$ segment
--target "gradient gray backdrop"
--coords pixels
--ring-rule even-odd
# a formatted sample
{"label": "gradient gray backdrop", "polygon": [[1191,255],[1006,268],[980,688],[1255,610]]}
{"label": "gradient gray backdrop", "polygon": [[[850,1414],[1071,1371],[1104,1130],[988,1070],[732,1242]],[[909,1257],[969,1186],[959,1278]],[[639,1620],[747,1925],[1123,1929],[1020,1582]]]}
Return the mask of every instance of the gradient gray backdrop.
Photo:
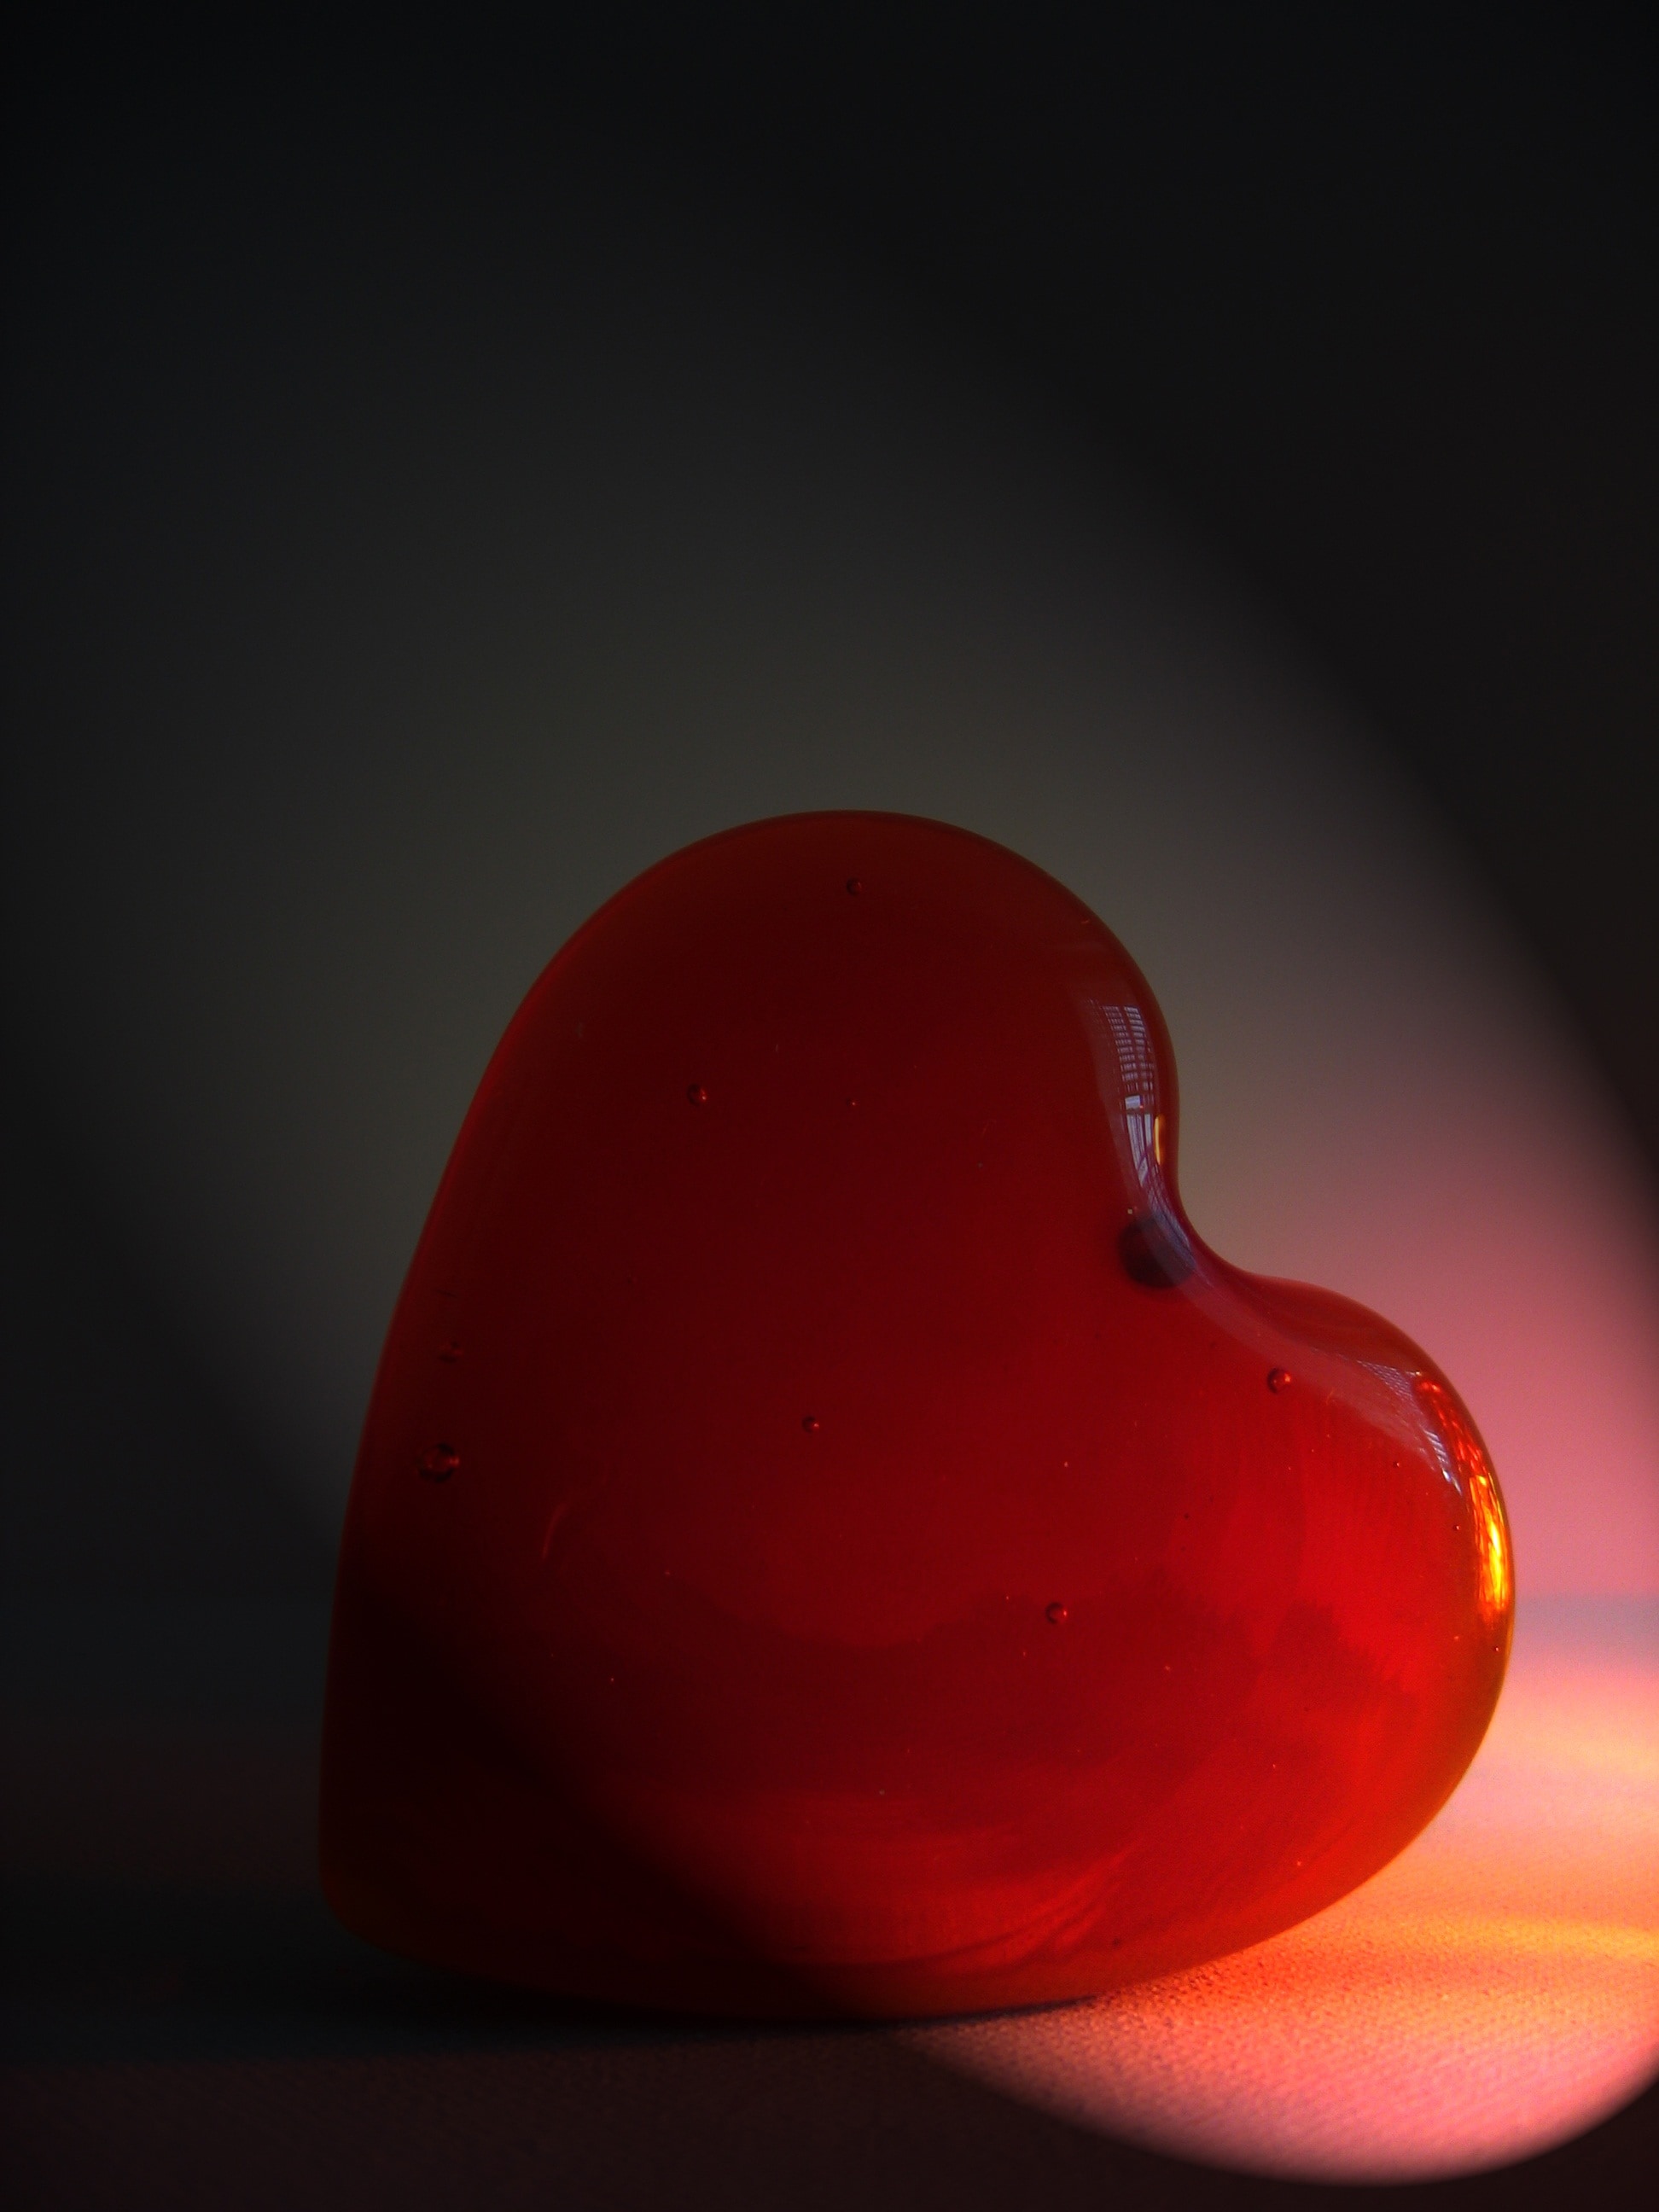
{"label": "gradient gray backdrop", "polygon": [[595,904],[671,848],[736,821],[801,807],[890,806],[963,823],[1027,854],[1088,900],[1143,964],[1170,1021],[1183,1085],[1182,1186],[1201,1233],[1243,1265],[1328,1283],[1397,1319],[1449,1369],[1492,1444],[1513,1511],[1522,1591],[1659,1590],[1659,1292],[1652,1193],[1637,1155],[1540,981],[1421,790],[1236,580],[1216,568],[1100,446],[789,232],[708,203],[684,176],[568,137],[522,234],[396,173],[363,176],[318,162],[258,189],[78,200],[67,177],[56,220],[79,254],[20,320],[23,543],[20,770],[7,816],[24,1264],[15,1283],[29,1470],[14,1508],[14,1578],[243,1583],[325,1575],[380,1339],[446,1152],[496,1036],[538,969]]}

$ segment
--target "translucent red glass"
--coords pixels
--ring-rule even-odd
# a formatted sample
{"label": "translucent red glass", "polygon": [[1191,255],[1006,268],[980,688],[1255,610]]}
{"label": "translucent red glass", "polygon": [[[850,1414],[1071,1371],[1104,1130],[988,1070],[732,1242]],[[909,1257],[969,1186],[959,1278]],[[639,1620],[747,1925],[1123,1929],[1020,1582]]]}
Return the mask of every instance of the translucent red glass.
{"label": "translucent red glass", "polygon": [[1328,1291],[1249,1276],[1203,1246],[1176,1194],[1175,1066],[1159,1010],[1124,948],[1064,887],[997,845],[909,817],[841,812],[757,823],[680,852],[631,884],[580,930],[538,980],[497,1051],[458,1140],[397,1309],[373,1396],[342,1544],[330,1669],[321,1807],[324,1882],[343,1920],[394,1951],[564,1992],[720,2012],[927,2014],[1067,1997],[1227,1953],[1316,1911],[1384,1864],[1443,1802],[1475,1750],[1499,1692],[1510,1631],[1510,1554],[1498,1486],[1467,1412],[1425,1355],[1382,1319]]}

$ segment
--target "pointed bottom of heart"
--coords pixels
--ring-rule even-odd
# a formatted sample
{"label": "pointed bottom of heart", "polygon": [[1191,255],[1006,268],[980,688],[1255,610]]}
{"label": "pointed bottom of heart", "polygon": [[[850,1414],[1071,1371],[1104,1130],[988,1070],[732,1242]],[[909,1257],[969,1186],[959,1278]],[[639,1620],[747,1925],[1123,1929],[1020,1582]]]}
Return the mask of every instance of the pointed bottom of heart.
{"label": "pointed bottom of heart", "polygon": [[[1129,1836],[1091,1851],[1113,1822],[1109,1783],[1033,1784],[1044,1817],[1000,1825],[929,1829],[869,1798],[750,1795],[590,1778],[585,1803],[553,1763],[515,1743],[418,1633],[347,1577],[337,1597],[324,1763],[322,1871],[328,1902],[348,1928],[380,1948],[428,1964],[585,2001],[689,2014],[758,2019],[936,2018],[1076,2000],[1237,1951],[1307,1918],[1377,1870],[1431,1817],[1464,1764],[1464,1747],[1428,1740],[1462,1701],[1449,1681],[1431,1712],[1416,1710],[1380,1680],[1370,1707],[1346,1680],[1348,1726],[1322,1751],[1304,1731],[1298,1774],[1291,1780],[1249,1698],[1198,1770],[1176,1778]],[[1256,1702],[1283,1718],[1285,1680],[1270,1662],[1256,1677]],[[938,1934],[956,1926],[966,1940],[940,1947]]]}

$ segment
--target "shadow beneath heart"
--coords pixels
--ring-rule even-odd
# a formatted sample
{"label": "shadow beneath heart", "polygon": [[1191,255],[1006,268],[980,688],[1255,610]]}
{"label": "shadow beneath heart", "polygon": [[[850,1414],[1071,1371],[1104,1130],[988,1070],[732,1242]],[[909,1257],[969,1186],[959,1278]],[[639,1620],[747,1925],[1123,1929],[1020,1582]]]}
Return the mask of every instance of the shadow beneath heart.
{"label": "shadow beneath heart", "polygon": [[[9,2200],[20,2207],[280,2206],[674,2205],[938,2208],[963,2212],[1041,2200],[1045,2208],[1316,2205],[1370,2196],[1231,2173],[1136,2148],[1031,2108],[913,2049],[890,2028],[688,2021],[560,2002],[434,1972],[371,1950],[336,1923],[317,1887],[314,1859],[317,1732],[328,1614],[316,1599],[214,1603],[39,1601],[8,1610],[3,1846],[7,2083],[3,2126]],[[1521,2168],[1413,2191],[1424,2204],[1495,2208],[1613,2185],[1651,2149],[1652,2095],[1576,2144]]]}

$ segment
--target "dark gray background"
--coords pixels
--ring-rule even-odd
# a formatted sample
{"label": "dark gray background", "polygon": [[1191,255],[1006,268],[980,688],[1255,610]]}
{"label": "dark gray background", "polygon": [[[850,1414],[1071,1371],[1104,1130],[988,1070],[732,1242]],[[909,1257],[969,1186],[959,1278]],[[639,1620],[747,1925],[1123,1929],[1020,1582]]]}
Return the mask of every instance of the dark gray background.
{"label": "dark gray background", "polygon": [[[259,854],[295,837],[349,857],[412,704],[366,695],[361,639],[451,611],[409,592],[365,605],[404,541],[450,513],[479,595],[514,588],[513,472],[480,477],[464,438],[412,504],[399,392],[479,424],[525,410],[555,246],[627,336],[610,374],[662,339],[677,271],[742,246],[741,292],[819,297],[826,349],[844,323],[902,324],[922,365],[962,360],[1007,416],[1064,447],[1079,501],[1132,505],[1202,554],[1407,764],[1469,874],[1504,901],[1652,1159],[1659,1157],[1654,902],[1656,347],[1651,32],[1638,10],[1158,11],[1155,17],[844,9],[819,25],[726,5],[694,14],[625,9],[530,47],[459,33],[353,51],[43,31],[14,88],[8,668],[20,836],[40,792],[80,819],[85,877],[144,896],[143,866],[100,863],[158,805],[231,856],[222,899],[258,908]],[[330,1932],[302,1885],[304,1789],[330,1547],[245,1404],[234,1360],[157,1266],[145,1234],[144,1147],[90,1144],[58,1068],[29,1048],[8,1079],[9,1468],[6,1493],[18,1756],[40,1818],[19,1842],[20,2051],[40,2062],[589,2046],[635,2053],[624,2087],[567,2122],[572,2202],[641,2201],[672,2181],[745,2203],[805,2191],[803,2140],[829,2203],[885,2188],[896,2203],[1173,2197],[1192,2178],[830,2044],[744,2049],[737,2101],[760,2112],[704,2145],[640,2053],[639,2030],[552,2024],[367,1961]],[[291,780],[224,766],[215,732],[264,666],[274,713],[307,700],[318,740]],[[623,489],[636,532],[719,476],[705,390],[690,449],[670,418]],[[161,2201],[190,2132],[213,2137],[212,2094],[185,2082],[173,2142],[150,2135],[146,2175],[35,2176],[35,2201]],[[702,823],[672,781],[623,792],[586,901]],[[444,907],[477,878],[411,840],[408,926],[386,958],[445,958]],[[143,1795],[159,1774],[225,1830],[205,1873]],[[601,500],[593,557],[562,580],[588,623],[628,624],[606,580]],[[434,2202],[465,2193],[460,2120],[420,2162]],[[1583,2187],[1652,2134],[1651,2099],[1583,2164]],[[724,397],[744,440],[767,401],[763,347],[752,387]],[[223,2201],[235,2140],[203,2153],[202,2201]],[[36,1040],[37,975],[19,975],[12,1039]],[[532,2146],[497,2192],[532,2194],[554,2169]],[[272,931],[317,926],[274,871]],[[639,198],[653,206],[653,287],[637,288]],[[120,987],[120,907],[88,908]],[[212,901],[167,919],[182,946],[215,930]],[[848,416],[882,434],[882,395],[848,392]],[[96,2099],[52,2142],[99,2134]],[[639,2147],[639,2097],[672,2116]],[[85,1759],[53,1766],[69,1715]],[[493,1035],[527,976],[477,1018]],[[461,777],[442,803],[465,845]],[[362,2151],[349,2102],[327,2124]]]}

